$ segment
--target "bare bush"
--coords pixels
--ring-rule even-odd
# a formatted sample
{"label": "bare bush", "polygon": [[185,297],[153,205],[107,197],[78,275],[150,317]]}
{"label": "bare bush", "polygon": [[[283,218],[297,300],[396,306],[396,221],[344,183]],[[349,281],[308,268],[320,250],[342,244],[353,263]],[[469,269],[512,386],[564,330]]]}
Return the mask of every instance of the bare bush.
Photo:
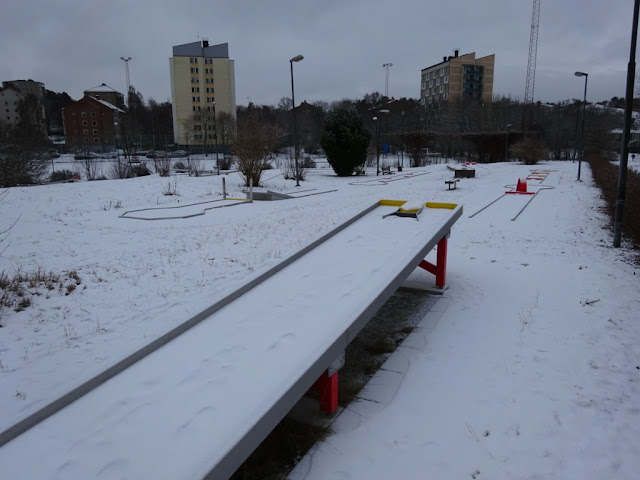
{"label": "bare bush", "polygon": [[191,157],[187,157],[187,166],[188,172],[190,176],[197,176],[195,177],[201,176],[204,171],[204,168],[202,163],[199,159]]}
{"label": "bare bush", "polygon": [[274,150],[278,137],[276,128],[270,125],[264,124],[259,117],[258,112],[251,112],[244,121],[238,123],[238,131],[235,152],[237,159],[238,168],[247,187],[252,180],[254,186],[259,186],[263,172],[271,167],[270,152]]}
{"label": "bare bush", "polygon": [[[281,170],[282,174],[285,179],[295,179],[296,168],[295,165],[295,159],[292,152],[291,152],[284,158],[279,158],[277,162],[277,167]],[[308,156],[298,160],[298,176],[300,181],[304,181],[306,178],[308,168],[315,168],[315,162]]]}
{"label": "bare bush", "polygon": [[225,154],[225,155],[220,156],[217,160],[218,163],[217,166],[220,170],[230,170],[233,164],[233,157]]}
{"label": "bare bush", "polygon": [[174,179],[173,183],[169,180],[167,185],[162,191],[163,195],[168,196],[178,195],[177,190],[177,181],[178,180]]}
{"label": "bare bush", "polygon": [[548,150],[542,141],[531,137],[528,137],[514,144],[510,148],[511,155],[520,160],[526,165],[536,165],[539,161],[548,159]]}
{"label": "bare bush", "polygon": [[156,172],[159,176],[163,177],[167,177],[170,175],[171,165],[171,157],[167,154],[160,156],[159,154],[154,160],[154,167]]}
{"label": "bare bush", "polygon": [[108,172],[109,178],[114,179],[122,179],[131,177],[131,170],[129,166],[126,162],[121,162],[118,158],[118,162],[112,164]]}
{"label": "bare bush", "polygon": [[76,160],[76,161],[81,167],[84,171],[87,180],[94,180],[99,179],[102,175],[101,168],[99,163],[99,159],[97,156],[89,155],[82,155],[81,158]]}

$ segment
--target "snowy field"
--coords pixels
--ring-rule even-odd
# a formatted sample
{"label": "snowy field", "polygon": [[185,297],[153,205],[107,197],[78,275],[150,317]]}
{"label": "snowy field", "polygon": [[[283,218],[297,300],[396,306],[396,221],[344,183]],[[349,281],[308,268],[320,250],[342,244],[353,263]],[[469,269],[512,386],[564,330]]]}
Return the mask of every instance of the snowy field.
{"label": "snowy field", "polygon": [[[292,478],[519,478],[636,478],[640,467],[640,326],[636,320],[640,302],[637,271],[628,252],[611,248],[611,234],[587,165],[583,164],[582,182],[575,182],[577,163],[546,162],[534,167],[512,164],[477,165],[475,179],[461,179],[456,190],[448,191],[444,181],[454,176],[444,163],[382,177],[336,178],[330,169],[311,170],[299,189],[309,193],[334,192],[275,202],[259,202],[212,209],[188,219],[145,220],[120,217],[128,211],[154,208],[159,214],[221,203],[222,177],[152,176],[133,179],[70,183],[11,189],[0,203],[0,231],[18,219],[1,248],[0,269],[10,275],[17,271],[77,272],[80,283],[73,292],[42,289],[25,311],[3,310],[0,322],[0,431],[5,429],[208,306],[382,198],[463,203],[466,212],[453,228],[449,245],[448,290],[424,322],[391,358],[389,366],[374,378],[364,394],[378,401],[353,403],[334,423],[335,433],[302,461]],[[477,213],[535,170],[547,173],[527,182],[530,191],[542,190],[514,220],[531,196],[506,195]],[[263,176],[266,188],[293,193],[296,185],[272,169]],[[244,198],[238,174],[225,176],[230,197]],[[169,185],[178,195],[163,195]]]}

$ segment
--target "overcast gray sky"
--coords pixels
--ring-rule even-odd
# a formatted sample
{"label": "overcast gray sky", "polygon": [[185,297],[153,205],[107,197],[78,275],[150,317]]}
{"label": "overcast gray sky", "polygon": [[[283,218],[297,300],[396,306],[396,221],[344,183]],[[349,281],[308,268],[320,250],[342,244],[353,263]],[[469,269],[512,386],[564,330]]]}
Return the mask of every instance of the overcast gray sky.
{"label": "overcast gray sky", "polygon": [[[358,99],[368,92],[385,92],[385,63],[393,63],[389,76],[389,96],[419,98],[420,70],[437,62],[457,48],[462,53],[476,52],[477,56],[496,54],[494,94],[522,100],[524,96],[533,0],[397,0],[388,2],[365,0],[74,0],[26,0],[5,2],[0,17],[0,80],[32,79],[43,82],[48,90],[66,93],[78,100],[84,90],[105,83],[122,92],[126,91],[125,68],[120,56],[133,57],[129,63],[131,84],[147,99],[170,100],[169,60],[173,46],[208,38],[211,44],[228,43],[231,58],[235,60],[237,104],[276,104],[281,97],[291,95],[289,59],[302,53],[304,60],[294,65],[296,101]],[[630,47],[633,0],[541,0],[541,10],[534,100],[554,101],[583,97],[584,79],[573,76],[576,70],[588,73],[588,101],[598,101],[625,95],[626,73]]]}

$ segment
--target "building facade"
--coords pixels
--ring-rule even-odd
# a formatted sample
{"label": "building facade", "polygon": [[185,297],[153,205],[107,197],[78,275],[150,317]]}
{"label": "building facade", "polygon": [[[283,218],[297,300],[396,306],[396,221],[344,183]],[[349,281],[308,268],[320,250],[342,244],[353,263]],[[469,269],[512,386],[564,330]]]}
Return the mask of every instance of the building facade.
{"label": "building facade", "polygon": [[120,123],[123,110],[97,96],[86,96],[63,110],[63,118],[66,146],[72,150],[81,151],[108,152],[114,150],[119,142]]}
{"label": "building facade", "polygon": [[33,100],[33,104],[30,112],[32,124],[40,128],[46,134],[46,120],[45,105],[44,101],[45,97],[45,88],[43,83],[30,80],[15,80],[13,81],[3,81],[0,91],[0,120],[6,125],[12,127],[16,126],[20,119],[18,107],[21,101],[27,101],[30,96]]}
{"label": "building facade", "polygon": [[210,46],[207,40],[203,40],[173,47],[173,55],[170,59],[170,69],[173,119],[174,142],[181,145],[205,144],[210,145],[214,142],[215,128],[215,114],[225,112],[236,118],[235,81],[234,61],[229,58],[228,43]]}
{"label": "building facade", "polygon": [[487,102],[492,101],[495,54],[475,59],[475,52],[459,56],[459,51],[455,50],[455,56],[443,57],[443,61],[421,70],[421,88],[420,97],[422,105],[428,105],[437,102],[445,101],[476,100]]}
{"label": "building facade", "polygon": [[121,109],[125,109],[125,103],[123,94],[110,87],[103,82],[101,85],[94,87],[83,92],[85,96],[97,97]]}

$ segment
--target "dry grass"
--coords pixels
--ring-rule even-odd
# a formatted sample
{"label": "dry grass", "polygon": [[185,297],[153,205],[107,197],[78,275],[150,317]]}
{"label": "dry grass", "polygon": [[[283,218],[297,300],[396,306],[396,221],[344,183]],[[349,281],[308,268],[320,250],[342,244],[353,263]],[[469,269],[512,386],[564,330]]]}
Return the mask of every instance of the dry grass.
{"label": "dry grass", "polygon": [[43,295],[48,296],[50,292],[57,291],[65,295],[69,294],[75,290],[77,286],[81,284],[81,280],[76,270],[70,271],[63,275],[56,274],[50,271],[48,272],[41,268],[31,272],[25,272],[18,268],[12,275],[5,272],[0,272],[0,315],[3,309],[12,309],[16,312],[22,311],[29,307],[33,304],[33,298]]}

